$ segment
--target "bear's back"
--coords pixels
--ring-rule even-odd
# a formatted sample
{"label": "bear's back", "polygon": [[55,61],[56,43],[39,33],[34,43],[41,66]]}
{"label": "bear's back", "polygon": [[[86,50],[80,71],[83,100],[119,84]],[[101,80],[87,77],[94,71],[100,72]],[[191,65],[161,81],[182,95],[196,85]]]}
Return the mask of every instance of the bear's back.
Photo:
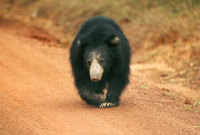
{"label": "bear's back", "polygon": [[97,29],[99,28],[105,31],[106,30],[110,28],[111,30],[111,28],[115,30],[115,32],[117,31],[121,33],[122,31],[118,25],[115,21],[109,18],[102,16],[96,16],[94,17],[93,17],[89,19],[83,23],[79,32],[79,34],[90,32],[91,32],[91,29]]}

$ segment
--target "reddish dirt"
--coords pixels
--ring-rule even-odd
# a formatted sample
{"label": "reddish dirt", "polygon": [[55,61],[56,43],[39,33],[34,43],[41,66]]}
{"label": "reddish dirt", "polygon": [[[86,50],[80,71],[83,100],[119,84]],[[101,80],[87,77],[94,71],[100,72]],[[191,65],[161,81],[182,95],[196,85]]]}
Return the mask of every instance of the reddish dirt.
{"label": "reddish dirt", "polygon": [[190,93],[190,98],[195,98],[197,95],[189,89],[173,85],[161,85],[154,82],[152,77],[143,75],[145,66],[137,65],[132,66],[132,72],[130,76],[130,83],[122,95],[121,99],[121,103],[118,107],[110,108],[98,108],[85,104],[80,98],[74,85],[69,60],[69,54],[68,49],[49,47],[45,41],[40,41],[36,39],[24,36],[24,34],[19,34],[21,30],[16,28],[10,29],[4,27],[0,27],[0,135],[80,135],[78,134],[86,135],[157,135],[195,135],[200,134],[200,109],[194,107],[186,109],[183,99],[184,97],[177,97],[171,94],[169,89],[183,90],[183,93]]}

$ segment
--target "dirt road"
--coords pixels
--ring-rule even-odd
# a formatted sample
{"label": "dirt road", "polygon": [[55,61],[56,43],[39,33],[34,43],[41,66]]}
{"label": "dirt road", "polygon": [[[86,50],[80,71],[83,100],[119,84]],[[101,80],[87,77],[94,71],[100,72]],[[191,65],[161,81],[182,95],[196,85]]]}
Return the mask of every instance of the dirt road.
{"label": "dirt road", "polygon": [[74,86],[69,59],[69,54],[67,49],[48,47],[46,43],[25,37],[20,34],[20,29],[7,29],[0,26],[0,134],[3,135],[86,135],[200,135],[200,110],[185,110],[182,99],[172,97],[167,94],[168,90],[163,90],[157,85],[148,82],[148,80],[134,73],[138,72],[133,70],[130,76],[130,83],[121,97],[121,102],[120,106],[113,108],[106,108],[102,109],[87,105],[80,99]]}

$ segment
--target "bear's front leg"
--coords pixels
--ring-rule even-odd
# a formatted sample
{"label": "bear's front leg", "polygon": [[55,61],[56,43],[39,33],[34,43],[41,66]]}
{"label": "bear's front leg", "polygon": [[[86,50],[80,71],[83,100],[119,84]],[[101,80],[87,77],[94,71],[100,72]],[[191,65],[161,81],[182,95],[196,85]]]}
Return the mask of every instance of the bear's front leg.
{"label": "bear's front leg", "polygon": [[121,78],[115,78],[109,82],[108,85],[108,91],[106,97],[106,101],[99,106],[100,108],[104,108],[118,106],[119,102],[119,99],[122,91],[125,86],[125,82],[121,80],[119,79]]}
{"label": "bear's front leg", "polygon": [[110,107],[118,106],[119,102],[119,99],[120,93],[115,91],[114,90],[113,88],[112,90],[108,90],[108,92],[106,96],[106,101],[100,104],[102,105],[98,106],[101,108],[105,108]]}

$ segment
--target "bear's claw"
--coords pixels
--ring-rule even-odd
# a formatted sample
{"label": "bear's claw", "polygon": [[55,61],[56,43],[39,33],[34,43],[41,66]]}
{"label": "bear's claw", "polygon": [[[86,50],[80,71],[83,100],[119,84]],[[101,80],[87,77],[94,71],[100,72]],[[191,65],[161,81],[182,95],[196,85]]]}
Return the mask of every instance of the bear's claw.
{"label": "bear's claw", "polygon": [[100,103],[102,104],[98,107],[101,108],[105,108],[117,106],[117,104],[110,102],[103,102],[105,103]]}

